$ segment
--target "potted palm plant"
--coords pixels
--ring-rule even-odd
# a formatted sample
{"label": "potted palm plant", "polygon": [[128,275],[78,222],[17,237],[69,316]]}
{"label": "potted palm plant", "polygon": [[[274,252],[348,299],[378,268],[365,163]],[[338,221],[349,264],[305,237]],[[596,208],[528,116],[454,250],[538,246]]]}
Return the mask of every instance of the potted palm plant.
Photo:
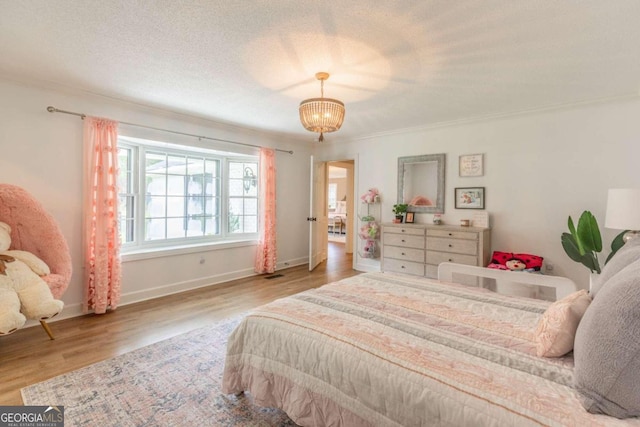
{"label": "potted palm plant", "polygon": [[395,220],[392,221],[395,223],[402,223],[403,221],[404,214],[407,212],[408,208],[408,204],[394,204],[392,210],[394,212],[395,216]]}
{"label": "potted palm plant", "polygon": [[[584,211],[578,221],[577,228],[569,215],[568,222],[569,233],[565,232],[561,234],[561,242],[564,249],[567,254],[571,259],[584,265],[590,269],[591,273],[600,274],[601,270],[598,255],[602,250],[602,240],[596,217],[589,211]],[[615,237],[611,244],[611,252],[605,261],[605,265],[624,244],[623,235],[627,232],[624,231]]]}

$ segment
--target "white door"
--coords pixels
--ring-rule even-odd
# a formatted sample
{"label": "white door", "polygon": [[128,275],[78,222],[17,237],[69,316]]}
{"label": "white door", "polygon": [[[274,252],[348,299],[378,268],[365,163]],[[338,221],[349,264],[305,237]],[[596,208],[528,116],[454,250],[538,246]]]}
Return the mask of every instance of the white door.
{"label": "white door", "polygon": [[327,258],[328,221],[327,216],[325,187],[326,189],[326,162],[316,162],[311,155],[310,162],[310,213],[308,218],[309,224],[309,271],[312,271],[316,266]]}

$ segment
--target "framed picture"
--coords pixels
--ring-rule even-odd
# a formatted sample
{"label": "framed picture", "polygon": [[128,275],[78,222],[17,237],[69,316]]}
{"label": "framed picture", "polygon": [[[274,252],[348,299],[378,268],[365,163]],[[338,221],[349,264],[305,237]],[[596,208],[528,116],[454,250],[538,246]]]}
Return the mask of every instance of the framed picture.
{"label": "framed picture", "polygon": [[483,154],[472,154],[468,155],[463,155],[459,156],[459,177],[472,177],[483,176]]}
{"label": "framed picture", "polygon": [[414,212],[407,212],[405,218],[405,223],[414,223]]}
{"label": "framed picture", "polygon": [[465,188],[455,188],[455,197],[454,197],[456,209],[484,209],[485,205],[485,187],[469,187]]}

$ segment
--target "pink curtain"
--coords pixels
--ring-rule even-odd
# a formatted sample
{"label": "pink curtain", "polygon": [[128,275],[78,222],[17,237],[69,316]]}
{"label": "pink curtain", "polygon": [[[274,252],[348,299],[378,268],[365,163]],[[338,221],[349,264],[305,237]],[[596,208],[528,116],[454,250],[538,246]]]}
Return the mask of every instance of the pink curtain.
{"label": "pink curtain", "polygon": [[115,309],[120,299],[121,270],[119,252],[120,244],[119,240],[117,211],[118,199],[117,181],[118,173],[117,122],[100,118],[86,117],[84,123],[85,180],[84,185],[84,231],[83,235],[84,253],[84,278],[86,288],[84,306],[85,313],[91,310],[98,314],[105,313],[107,309]]}
{"label": "pink curtain", "polygon": [[273,273],[276,268],[276,192],[275,150],[263,147],[260,151],[260,228],[261,234],[259,243],[256,250],[255,267],[255,271],[260,274],[267,273]]}

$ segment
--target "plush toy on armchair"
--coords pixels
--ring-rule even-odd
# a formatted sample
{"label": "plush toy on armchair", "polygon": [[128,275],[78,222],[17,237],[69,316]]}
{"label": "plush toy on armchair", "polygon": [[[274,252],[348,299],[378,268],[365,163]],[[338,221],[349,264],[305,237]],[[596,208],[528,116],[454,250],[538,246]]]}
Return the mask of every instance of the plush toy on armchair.
{"label": "plush toy on armchair", "polygon": [[13,332],[25,324],[26,318],[40,320],[49,319],[62,311],[64,305],[62,301],[54,299],[48,285],[40,276],[49,274],[49,268],[41,259],[29,252],[18,250],[8,250],[11,243],[11,227],[4,222],[0,222],[0,335],[6,335]]}

